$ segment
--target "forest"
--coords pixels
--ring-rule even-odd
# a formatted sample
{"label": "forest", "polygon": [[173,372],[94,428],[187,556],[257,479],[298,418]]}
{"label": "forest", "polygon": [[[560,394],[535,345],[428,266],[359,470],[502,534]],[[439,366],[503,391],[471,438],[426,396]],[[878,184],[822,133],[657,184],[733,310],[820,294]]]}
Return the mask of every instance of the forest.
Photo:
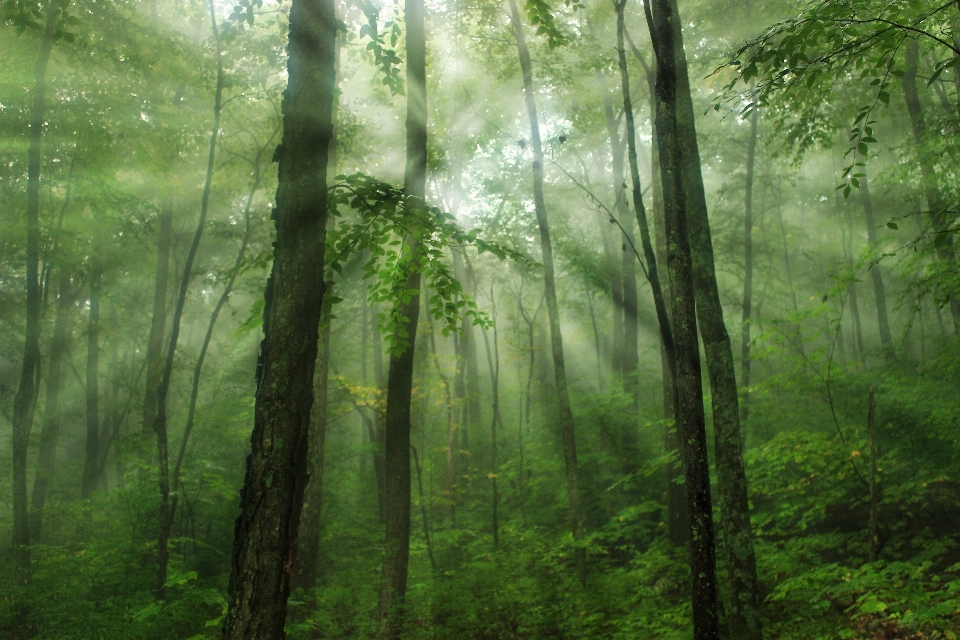
{"label": "forest", "polygon": [[960,132],[960,1],[919,0],[1,0],[0,42],[0,637],[16,640],[597,639],[949,639],[960,638]]}

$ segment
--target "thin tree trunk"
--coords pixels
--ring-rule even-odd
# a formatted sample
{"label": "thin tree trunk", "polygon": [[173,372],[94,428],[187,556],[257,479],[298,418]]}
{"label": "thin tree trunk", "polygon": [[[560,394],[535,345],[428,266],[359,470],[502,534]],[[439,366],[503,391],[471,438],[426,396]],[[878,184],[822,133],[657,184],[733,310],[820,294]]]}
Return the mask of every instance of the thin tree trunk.
{"label": "thin tree trunk", "polygon": [[223,640],[248,640],[283,637],[291,578],[295,567],[296,543],[307,473],[308,443],[323,287],[328,149],[333,130],[332,113],[335,88],[335,40],[337,27],[334,0],[295,0],[291,3],[287,69],[288,82],[283,101],[283,136],[279,154],[278,187],[274,215],[276,230],[273,270],[265,293],[264,334],[260,355],[253,433],[236,527]]}
{"label": "thin tree trunk", "polygon": [[42,524],[48,490],[55,471],[59,436],[63,418],[59,405],[60,394],[64,384],[65,373],[63,369],[64,360],[69,359],[73,330],[73,310],[79,289],[71,290],[71,277],[67,269],[61,268],[59,276],[57,309],[53,335],[50,349],[44,418],[40,436],[40,444],[38,460],[31,498],[29,525],[31,539],[37,543],[41,538]]}
{"label": "thin tree trunk", "polygon": [[[736,376],[731,341],[725,326],[716,278],[710,229],[700,163],[691,90],[683,44],[681,22],[676,0],[656,0],[664,11],[661,32],[669,31],[673,38],[673,46],[664,48],[676,57],[677,136],[680,173],[678,177],[685,196],[690,246],[693,252],[693,275],[696,294],[696,313],[703,341],[710,381],[720,510],[730,584],[727,615],[732,636],[746,640],[759,640],[762,636],[759,589],[747,494],[747,485],[743,461]],[[665,151],[661,137],[661,155]]]}
{"label": "thin tree trunk", "polygon": [[[902,78],[902,85],[914,135],[927,205],[933,229],[936,234],[943,236],[936,250],[938,258],[946,263],[952,270],[956,270],[953,234],[947,233],[948,221],[945,203],[937,183],[933,160],[924,148],[927,128],[916,84],[919,59],[919,41],[911,39],[906,43],[905,72]],[[952,293],[948,301],[955,327],[955,333],[960,334],[960,297]]]}
{"label": "thin tree trunk", "polygon": [[39,215],[41,156],[41,144],[45,115],[46,72],[53,42],[53,37],[58,14],[57,3],[48,0],[45,10],[45,26],[35,70],[30,119],[26,221],[26,329],[20,381],[13,408],[12,430],[13,510],[13,553],[19,581],[25,583],[30,580],[31,570],[27,491],[27,455],[37,396],[37,383],[40,367],[40,300],[41,296],[39,276],[40,243]]}
{"label": "thin tree trunk", "polygon": [[175,506],[171,501],[171,476],[169,468],[168,434],[167,429],[167,400],[184,309],[195,260],[204,229],[209,203],[220,122],[222,95],[224,80],[221,44],[213,0],[210,0],[210,13],[212,29],[216,45],[217,77],[214,101],[214,119],[209,147],[206,175],[197,225],[183,268],[179,291],[171,324],[171,332],[157,395],[157,412],[154,424],[154,430],[157,440],[159,483],[161,501],[158,512],[158,567],[154,591],[160,599],[164,599],[169,551],[168,547],[169,529]]}
{"label": "thin tree trunk", "polygon": [[[658,137],[656,130],[656,68],[649,65],[633,42],[628,31],[624,27],[624,35],[634,55],[644,69],[650,97],[650,120],[652,124],[651,159],[651,171],[657,264],[666,265],[667,256],[664,208]],[[660,342],[664,427],[661,436],[664,453],[681,452],[680,431],[677,427],[677,405],[678,399],[675,376],[676,358],[668,353],[665,341],[661,333]],[[688,517],[686,505],[685,487],[674,481],[684,473],[679,459],[668,461],[665,465],[665,475],[667,499],[667,519],[668,539],[673,545],[682,546],[688,544],[689,538]],[[668,290],[663,292],[669,321],[672,304],[672,297]]]}
{"label": "thin tree trunk", "polygon": [[574,539],[580,539],[583,534],[579,473],[573,416],[568,391],[559,313],[556,292],[552,247],[543,191],[543,155],[533,86],[530,54],[527,48],[519,13],[515,0],[510,0],[510,14],[517,46],[524,87],[524,95],[530,123],[531,146],[533,154],[533,185],[535,209],[539,228],[544,269],[545,296],[547,305],[559,417],[559,426],[563,444],[568,500],[569,522]]}
{"label": "thin tree trunk", "polygon": [[[406,303],[401,303],[400,315],[404,320],[404,326],[397,329],[407,331],[407,346],[402,353],[391,352],[389,367],[385,432],[386,522],[384,559],[381,576],[377,618],[386,626],[388,637],[399,638],[402,634],[408,573],[411,499],[410,436],[411,423],[410,412],[417,328],[420,311],[421,272],[412,269],[407,275],[405,289],[419,291]],[[404,194],[409,207],[423,206],[425,194],[427,149],[427,123],[425,13],[423,0],[406,0],[404,10],[406,24],[407,102],[406,127],[406,161],[404,179]],[[407,234],[405,250],[415,256],[421,249],[414,236]]]}
{"label": "thin tree trunk", "polygon": [[875,444],[875,388],[871,386],[869,392],[868,425],[868,444],[870,456],[870,479],[869,483],[870,493],[870,537],[869,552],[870,562],[876,562],[879,541],[878,528],[878,504],[876,451]]}
{"label": "thin tree trunk", "polygon": [[[495,550],[499,545],[499,520],[498,516],[499,500],[498,488],[497,429],[503,429],[503,422],[499,402],[499,385],[500,367],[498,331],[496,321],[496,307],[493,311],[494,321],[493,327],[494,335],[494,350],[491,354],[489,338],[486,332],[483,333],[484,342],[491,382],[492,396],[491,443],[491,470],[490,475],[492,494],[492,508],[491,512],[494,544]],[[493,288],[491,284],[491,303],[493,303]]]}
{"label": "thin tree trunk", "polygon": [[173,204],[172,199],[168,193],[163,199],[158,219],[159,224],[157,242],[157,264],[152,316],[146,355],[146,377],[145,392],[142,411],[143,433],[152,431],[156,417],[157,405],[157,392],[163,372],[163,340],[166,327],[168,282],[169,278],[169,258],[172,241],[172,214]]}
{"label": "thin tree trunk", "polygon": [[[893,363],[896,358],[888,318],[885,289],[882,275],[878,264],[875,264],[869,269],[873,286],[876,306],[879,332],[882,352],[887,363]],[[877,248],[878,240],[871,195],[869,189],[867,177],[860,178],[860,197],[864,212],[868,242],[872,250]]]}
{"label": "thin tree trunk", "polygon": [[854,276],[853,245],[852,241],[853,233],[852,216],[848,207],[846,213],[847,235],[846,258],[848,267],[851,273],[851,280],[848,286],[848,296],[851,307],[851,312],[854,323],[854,337],[855,349],[858,355],[858,361],[861,368],[866,368],[866,354],[864,346],[861,320],[857,295],[856,280]]}
{"label": "thin tree trunk", "polygon": [[753,270],[754,266],[753,245],[753,191],[758,128],[759,109],[754,107],[750,120],[750,137],[748,142],[744,210],[744,284],[742,304],[741,347],[741,376],[742,400],[740,406],[740,416],[741,426],[747,423],[749,415],[749,405],[751,374],[751,325],[753,290]]}
{"label": "thin tree trunk", "polygon": [[712,510],[707,453],[699,347],[697,332],[693,262],[687,228],[689,218],[683,174],[681,136],[678,124],[678,94],[677,49],[683,45],[675,40],[675,23],[680,19],[668,0],[655,0],[656,20],[652,17],[649,5],[644,6],[658,64],[657,85],[657,134],[659,143],[668,248],[667,262],[673,300],[673,324],[676,355],[677,386],[679,413],[678,422],[681,439],[689,522],[694,640],[710,640],[720,638],[719,625]]}
{"label": "thin tree trunk", "polygon": [[89,303],[89,316],[87,336],[86,383],[86,432],[85,461],[82,480],[82,499],[89,499],[97,489],[100,451],[99,372],[100,295],[102,272],[96,265],[91,275]]}

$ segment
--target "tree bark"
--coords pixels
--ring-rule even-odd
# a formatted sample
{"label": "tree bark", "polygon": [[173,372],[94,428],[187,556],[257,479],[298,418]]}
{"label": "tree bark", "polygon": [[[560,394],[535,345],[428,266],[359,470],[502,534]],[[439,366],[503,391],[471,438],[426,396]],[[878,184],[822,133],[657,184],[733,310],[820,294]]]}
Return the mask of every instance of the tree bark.
{"label": "tree bark", "polygon": [[330,341],[332,319],[326,319],[322,325],[315,381],[315,402],[310,428],[308,462],[308,482],[305,492],[302,520],[298,538],[299,555],[295,573],[291,580],[291,588],[313,589],[317,586],[320,557],[320,541],[323,507],[323,498],[327,425],[328,388],[331,348]]}
{"label": "tree bark", "polygon": [[[406,332],[408,345],[401,353],[391,353],[389,366],[385,428],[386,523],[384,560],[382,570],[378,606],[378,619],[384,624],[389,638],[401,638],[404,619],[404,603],[408,576],[411,498],[410,430],[411,426],[410,412],[416,339],[420,308],[421,272],[412,269],[407,276],[405,289],[419,291],[406,303],[401,303],[401,314],[405,327],[396,327],[395,331]],[[408,207],[418,207],[424,205],[427,155],[427,122],[425,12],[423,0],[405,0],[407,73],[406,160],[403,189]],[[415,256],[422,249],[411,233],[405,241],[405,249]]]}
{"label": "tree bark", "polygon": [[[693,254],[693,276],[696,293],[696,313],[703,341],[710,381],[720,510],[730,584],[727,615],[732,636],[746,640],[759,640],[762,636],[759,591],[742,452],[736,375],[730,338],[725,327],[714,266],[713,251],[696,133],[695,118],[682,36],[681,23],[676,0],[658,0],[658,5],[671,12],[673,17],[660,25],[664,33],[669,29],[675,46],[663,49],[673,54],[676,58],[678,155],[681,166],[679,178],[685,196],[690,244]],[[665,151],[661,137],[661,155]]]}
{"label": "tree bark", "polygon": [[[952,234],[946,232],[948,225],[945,203],[937,183],[933,160],[925,150],[926,124],[916,84],[919,59],[919,42],[911,38],[905,45],[905,72],[902,78],[902,85],[914,136],[929,215],[935,234],[944,234],[940,245],[936,250],[938,258],[946,263],[952,271],[956,268]],[[950,292],[949,304],[955,327],[955,333],[960,334],[960,299],[955,292]]]}
{"label": "tree bark", "polygon": [[89,302],[89,316],[87,336],[86,383],[86,432],[85,461],[82,479],[82,499],[90,499],[97,488],[100,452],[99,372],[100,295],[101,291],[102,272],[96,265],[91,276]]}
{"label": "tree bark", "polygon": [[223,640],[283,639],[291,577],[294,571],[297,535],[307,474],[308,440],[318,342],[318,332],[323,292],[323,267],[327,210],[326,177],[335,85],[335,49],[336,23],[333,0],[292,0],[287,65],[288,83],[283,102],[283,137],[279,152],[278,189],[274,214],[276,233],[273,268],[265,295],[264,338],[261,347],[253,432],[241,500],[241,512],[236,524],[231,577],[228,588],[228,608],[224,625]]}
{"label": "tree bark", "polygon": [[19,581],[24,583],[30,580],[31,570],[27,491],[27,455],[37,396],[37,382],[41,359],[39,346],[40,330],[40,290],[39,271],[40,249],[39,211],[40,203],[41,145],[45,114],[46,75],[58,13],[56,1],[48,0],[45,10],[45,25],[34,73],[34,87],[31,104],[28,156],[28,173],[26,223],[26,325],[23,357],[19,387],[14,400],[12,426],[13,514],[13,554]]}
{"label": "tree bark", "polygon": [[544,282],[550,332],[550,339],[559,416],[559,425],[563,445],[568,503],[569,523],[574,539],[580,539],[583,534],[579,474],[574,423],[567,384],[559,311],[556,293],[554,266],[550,233],[543,191],[543,155],[533,86],[531,58],[527,47],[518,9],[515,0],[509,0],[510,15],[516,41],[524,88],[524,96],[530,123],[534,201],[541,242],[542,258],[545,273]]}
{"label": "tree bark", "polygon": [[678,404],[678,424],[681,437],[689,522],[694,640],[719,639],[719,625],[712,511],[707,452],[694,285],[694,267],[688,235],[688,210],[682,160],[681,132],[678,121],[678,64],[676,52],[683,45],[675,40],[675,30],[679,17],[669,0],[655,0],[656,19],[652,17],[649,5],[644,6],[658,64],[656,91],[657,118],[656,123],[660,154],[668,250],[667,262],[673,300],[673,323],[676,357]]}
{"label": "tree bark", "polygon": [[[888,319],[885,288],[879,264],[875,264],[869,269],[873,286],[876,306],[879,332],[881,343],[881,349],[887,364],[895,362],[896,357]],[[872,201],[867,178],[865,175],[860,180],[860,197],[864,212],[868,242],[872,250],[877,247],[878,239]]]}
{"label": "tree bark", "polygon": [[50,350],[45,402],[44,421],[41,429],[39,454],[31,498],[29,523],[31,539],[36,542],[41,539],[43,515],[50,483],[53,478],[56,464],[58,442],[63,416],[59,406],[59,398],[64,382],[63,362],[69,358],[73,331],[73,320],[72,313],[79,289],[72,289],[70,272],[61,267],[59,276],[57,310]]}
{"label": "tree bark", "polygon": [[[498,333],[496,321],[496,307],[493,311],[494,321],[493,329],[494,335],[494,349],[491,353],[489,337],[486,332],[483,333],[484,343],[490,376],[492,393],[491,446],[491,469],[490,476],[492,493],[491,500],[492,509],[491,513],[494,545],[495,549],[499,547],[499,518],[498,514],[499,504],[498,484],[497,435],[498,428],[503,430],[503,422],[499,402],[499,388],[500,366]],[[494,300],[491,284],[491,304]]]}

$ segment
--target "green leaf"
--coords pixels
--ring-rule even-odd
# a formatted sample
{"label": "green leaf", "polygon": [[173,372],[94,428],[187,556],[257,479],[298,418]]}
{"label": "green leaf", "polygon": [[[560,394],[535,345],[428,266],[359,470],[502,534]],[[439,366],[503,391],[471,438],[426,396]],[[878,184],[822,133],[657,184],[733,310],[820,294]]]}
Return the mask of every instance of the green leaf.
{"label": "green leaf", "polygon": [[893,230],[898,230],[898,225],[893,222],[889,222],[885,225],[889,228]]}

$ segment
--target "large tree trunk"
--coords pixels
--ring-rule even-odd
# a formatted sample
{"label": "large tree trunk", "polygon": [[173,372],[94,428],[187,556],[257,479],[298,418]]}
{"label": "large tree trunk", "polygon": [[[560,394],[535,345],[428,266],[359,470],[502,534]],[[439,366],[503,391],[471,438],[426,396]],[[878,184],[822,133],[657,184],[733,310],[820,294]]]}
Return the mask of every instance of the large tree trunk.
{"label": "large tree trunk", "polygon": [[[894,347],[888,319],[885,288],[879,264],[875,264],[869,269],[874,291],[879,333],[881,341],[881,350],[887,363],[893,363],[896,359]],[[868,243],[873,251],[877,246],[878,240],[873,208],[872,198],[869,189],[867,177],[860,178],[860,187],[859,191],[864,213]]]}
{"label": "large tree trunk", "polygon": [[742,400],[740,406],[740,420],[742,425],[747,423],[749,415],[749,405],[751,374],[751,329],[752,315],[754,254],[753,253],[753,193],[758,126],[759,109],[755,107],[750,118],[750,134],[747,153],[746,180],[744,202],[744,283],[742,303],[741,348],[741,376]]}
{"label": "large tree trunk", "polygon": [[686,201],[690,245],[693,252],[693,275],[696,294],[696,311],[705,353],[710,381],[715,443],[718,494],[729,580],[728,616],[732,636],[746,640],[759,640],[762,636],[759,592],[747,494],[747,486],[743,461],[736,376],[731,342],[725,326],[714,267],[713,251],[696,132],[694,111],[681,30],[681,22],[676,0],[659,0],[660,5],[672,12],[673,19],[668,21],[674,45],[671,50],[676,60],[678,141],[681,166],[680,178]]}
{"label": "large tree trunk", "polygon": [[44,419],[40,435],[40,447],[30,506],[30,538],[36,542],[41,538],[43,515],[50,483],[54,476],[59,435],[63,417],[59,407],[59,399],[64,380],[63,363],[69,358],[73,331],[73,320],[72,313],[79,289],[71,290],[71,277],[67,269],[61,268],[59,278],[56,316],[50,350],[47,380]]}
{"label": "large tree trunk", "polygon": [[85,461],[82,479],[82,498],[89,499],[96,490],[99,470],[100,447],[99,370],[100,296],[102,273],[96,265],[91,276],[89,302],[89,316],[87,336],[86,383],[86,432]]}
{"label": "large tree trunk", "polygon": [[573,415],[568,391],[559,312],[556,294],[554,266],[550,233],[543,191],[543,155],[533,86],[531,58],[527,47],[518,9],[515,0],[510,0],[510,15],[516,41],[523,80],[525,101],[530,123],[531,146],[533,154],[533,187],[535,208],[539,229],[544,270],[545,295],[547,306],[559,418],[559,426],[563,444],[568,500],[569,522],[574,539],[580,539],[583,533],[579,473]]}
{"label": "large tree trunk", "polygon": [[682,146],[678,112],[678,48],[683,45],[674,38],[679,17],[669,0],[655,0],[656,19],[648,6],[644,5],[658,64],[656,90],[657,112],[656,125],[660,154],[668,250],[667,262],[673,300],[673,324],[676,355],[678,406],[678,424],[681,437],[689,522],[694,640],[719,639],[719,625],[712,509],[707,452],[694,285],[694,267],[688,235],[688,219],[692,216],[688,207],[682,155],[690,150]]}
{"label": "large tree trunk", "polygon": [[259,361],[254,424],[241,503],[241,512],[236,524],[231,576],[228,588],[228,608],[224,625],[224,640],[283,639],[291,576],[295,567],[296,542],[307,472],[308,440],[318,342],[318,331],[323,291],[323,270],[326,218],[326,174],[328,147],[332,132],[332,109],[335,86],[334,57],[336,26],[333,0],[292,0],[287,65],[288,83],[283,102],[284,122],[275,213],[276,236],[274,262],[265,297],[264,334]]}
{"label": "large tree trunk", "polygon": [[216,46],[217,78],[214,100],[214,119],[209,146],[205,181],[201,201],[200,212],[194,236],[186,257],[171,325],[171,331],[162,373],[157,393],[157,408],[154,429],[157,440],[159,486],[161,499],[158,514],[158,567],[154,591],[159,597],[164,598],[169,551],[168,541],[175,505],[171,500],[171,480],[169,464],[167,417],[167,400],[184,309],[195,260],[204,229],[209,205],[217,142],[219,134],[222,94],[224,83],[221,44],[213,0],[209,1],[211,24]]}
{"label": "large tree trunk", "polygon": [[40,365],[40,290],[39,271],[40,249],[39,209],[40,201],[41,142],[45,116],[46,73],[58,14],[57,3],[48,0],[45,11],[45,26],[34,74],[34,88],[31,107],[28,156],[28,175],[26,221],[26,330],[20,381],[14,402],[12,426],[13,512],[13,553],[19,580],[23,582],[29,581],[31,572],[27,490],[27,455],[37,396],[37,382]]}
{"label": "large tree trunk", "polygon": [[[929,214],[934,232],[944,235],[936,251],[939,259],[947,263],[951,269],[956,269],[952,234],[947,232],[948,220],[945,203],[937,184],[933,160],[925,150],[926,124],[916,84],[919,59],[919,41],[912,39],[906,43],[905,72],[902,78],[902,85],[916,144],[918,148],[918,157]],[[950,292],[949,304],[955,327],[955,332],[960,334],[960,297],[954,292]]]}
{"label": "large tree trunk", "polygon": [[320,540],[322,517],[327,424],[328,386],[329,378],[331,319],[327,319],[322,325],[315,381],[315,402],[309,435],[308,482],[305,492],[302,520],[298,538],[299,555],[295,573],[291,580],[293,588],[312,589],[317,586],[320,557]]}
{"label": "large tree trunk", "polygon": [[[410,411],[417,327],[420,310],[420,293],[400,305],[405,327],[396,328],[407,332],[407,346],[401,353],[391,352],[389,365],[385,430],[386,521],[384,562],[382,568],[377,617],[385,624],[389,638],[399,638],[402,634],[404,606],[408,573],[411,501],[410,428]],[[407,82],[406,155],[404,191],[408,206],[416,207],[424,205],[426,175],[427,143],[426,51],[423,0],[405,0]],[[420,291],[422,273],[413,269],[407,276],[406,289]],[[411,233],[405,240],[405,250],[414,255],[422,249]]]}

